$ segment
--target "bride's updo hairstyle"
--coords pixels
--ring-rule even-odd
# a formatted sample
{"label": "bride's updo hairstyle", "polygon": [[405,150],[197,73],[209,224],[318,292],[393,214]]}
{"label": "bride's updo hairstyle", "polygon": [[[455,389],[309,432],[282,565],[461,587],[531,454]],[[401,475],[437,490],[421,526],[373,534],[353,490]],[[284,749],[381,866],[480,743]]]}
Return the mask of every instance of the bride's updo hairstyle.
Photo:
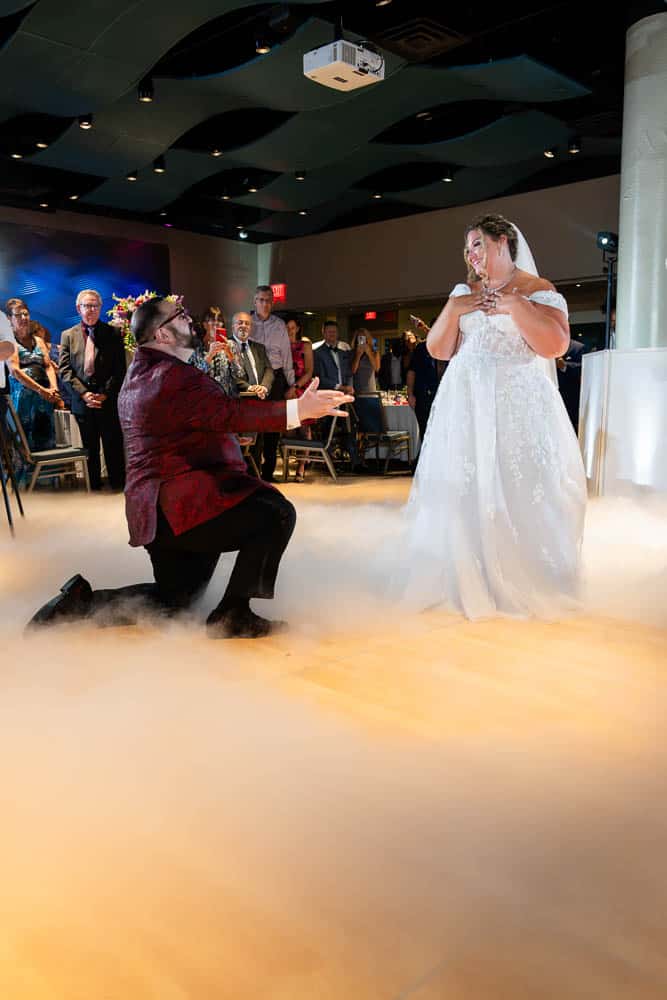
{"label": "bride's updo hairstyle", "polygon": [[466,228],[464,234],[464,248],[463,253],[468,275],[468,281],[478,280],[478,276],[468,259],[466,243],[468,234],[474,230],[479,230],[485,239],[490,239],[496,243],[503,236],[507,237],[509,253],[512,261],[516,261],[518,250],[518,237],[514,226],[500,214],[487,214],[476,217]]}

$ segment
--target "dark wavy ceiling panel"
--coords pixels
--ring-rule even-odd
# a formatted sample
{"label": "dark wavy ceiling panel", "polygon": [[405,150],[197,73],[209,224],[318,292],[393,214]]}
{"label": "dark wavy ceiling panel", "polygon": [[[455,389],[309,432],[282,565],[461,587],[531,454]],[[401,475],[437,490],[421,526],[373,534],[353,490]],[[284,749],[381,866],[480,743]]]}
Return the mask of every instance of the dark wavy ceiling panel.
{"label": "dark wavy ceiling panel", "polygon": [[310,16],[307,9],[291,8],[273,3],[267,3],[243,7],[229,12],[203,25],[175,44],[153,67],[153,75],[179,79],[204,77],[229,71],[256,57],[256,43],[261,40],[273,48],[287,41]]}
{"label": "dark wavy ceiling panel", "polygon": [[383,169],[356,181],[354,186],[374,192],[403,192],[418,188],[442,180],[443,174],[443,164],[426,161],[408,162]]}
{"label": "dark wavy ceiling panel", "polygon": [[496,121],[505,114],[522,109],[522,106],[489,100],[471,100],[454,102],[424,109],[401,120],[374,137],[372,141],[380,143],[402,145],[427,145],[438,142],[443,142],[475,131]]}
{"label": "dark wavy ceiling panel", "polygon": [[41,149],[47,148],[61,137],[72,124],[72,119],[44,114],[34,113],[13,116],[5,120],[0,125],[0,153],[11,156],[18,154],[23,157],[34,155]]}
{"label": "dark wavy ceiling panel", "polygon": [[227,152],[261,139],[270,134],[292,117],[292,113],[269,108],[245,108],[226,112],[207,119],[186,132],[171,145],[175,148],[209,153],[213,150]]}
{"label": "dark wavy ceiling panel", "polygon": [[[625,16],[600,0],[543,6],[517,0],[511,10],[489,5],[435,5],[417,0],[397,0],[383,6],[357,0],[294,0],[289,4],[260,4],[223,0],[101,0],[85,5],[42,0],[30,5],[0,1],[0,176],[0,201],[13,204],[66,203],[73,192],[80,197],[66,207],[156,222],[170,211],[173,225],[235,238],[236,226],[247,225],[251,241],[284,238],[479,200],[514,191],[601,175],[619,170]],[[302,75],[302,53],[331,41],[341,16],[349,39],[368,39],[384,58],[385,82],[346,94],[313,83]],[[147,105],[137,102],[137,83],[153,73],[155,100]],[[271,52],[257,57],[254,46],[261,32],[270,36]],[[94,128],[83,132],[76,119],[85,112],[94,114]],[[153,171],[157,157],[165,158],[166,173]],[[557,150],[551,161],[544,158],[546,147]],[[580,153],[567,152],[576,136]],[[452,170],[452,183],[443,183],[445,170]]]}

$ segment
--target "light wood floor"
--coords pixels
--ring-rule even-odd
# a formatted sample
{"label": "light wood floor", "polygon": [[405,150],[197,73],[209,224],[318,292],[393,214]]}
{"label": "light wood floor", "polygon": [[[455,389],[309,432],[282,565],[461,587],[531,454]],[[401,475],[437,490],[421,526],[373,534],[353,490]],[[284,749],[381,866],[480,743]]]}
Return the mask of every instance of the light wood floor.
{"label": "light wood floor", "polygon": [[[197,626],[58,629],[25,641],[18,627],[70,572],[81,568],[99,585],[129,582],[145,573],[145,556],[127,548],[121,500],[110,496],[74,500],[47,494],[27,500],[28,521],[0,549],[3,644],[0,680],[0,997],[10,1000],[627,1000],[664,1000],[667,990],[666,631],[610,618],[580,617],[566,623],[492,621],[472,624],[435,611],[412,619],[350,587],[346,570],[358,554],[349,526],[360,508],[371,524],[375,504],[398,505],[405,498],[408,480],[290,485],[304,528],[285,564],[285,597],[278,610],[306,609],[290,634],[263,641],[210,642]],[[315,530],[336,537],[338,587],[322,589],[327,564],[303,565]]]}

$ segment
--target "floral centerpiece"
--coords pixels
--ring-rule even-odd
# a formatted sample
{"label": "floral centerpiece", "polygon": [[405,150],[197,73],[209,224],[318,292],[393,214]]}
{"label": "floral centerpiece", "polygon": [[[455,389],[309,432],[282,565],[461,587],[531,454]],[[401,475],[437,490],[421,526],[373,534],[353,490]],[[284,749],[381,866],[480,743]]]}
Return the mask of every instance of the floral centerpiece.
{"label": "floral centerpiece", "polygon": [[[139,306],[150,299],[157,297],[158,292],[146,290],[137,296],[120,297],[113,293],[114,306],[107,313],[111,325],[121,330],[126,350],[134,353],[137,345],[131,330],[131,319],[134,312]],[[179,304],[184,300],[182,295],[170,294],[163,297],[168,301]]]}

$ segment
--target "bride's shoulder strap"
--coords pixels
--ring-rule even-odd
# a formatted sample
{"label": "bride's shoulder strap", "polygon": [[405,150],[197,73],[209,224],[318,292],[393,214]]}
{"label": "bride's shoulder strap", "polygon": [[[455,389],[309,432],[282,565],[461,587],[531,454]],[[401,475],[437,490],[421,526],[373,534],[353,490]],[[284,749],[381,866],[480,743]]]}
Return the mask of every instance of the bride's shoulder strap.
{"label": "bride's shoulder strap", "polygon": [[467,284],[463,283],[458,283],[453,289],[450,294],[450,297],[454,296],[454,297],[471,294],[471,289]]}
{"label": "bride's shoulder strap", "polygon": [[567,303],[563,295],[554,290],[546,289],[540,289],[535,291],[528,296],[529,300],[545,305],[560,309],[567,317],[568,313],[568,308]]}

